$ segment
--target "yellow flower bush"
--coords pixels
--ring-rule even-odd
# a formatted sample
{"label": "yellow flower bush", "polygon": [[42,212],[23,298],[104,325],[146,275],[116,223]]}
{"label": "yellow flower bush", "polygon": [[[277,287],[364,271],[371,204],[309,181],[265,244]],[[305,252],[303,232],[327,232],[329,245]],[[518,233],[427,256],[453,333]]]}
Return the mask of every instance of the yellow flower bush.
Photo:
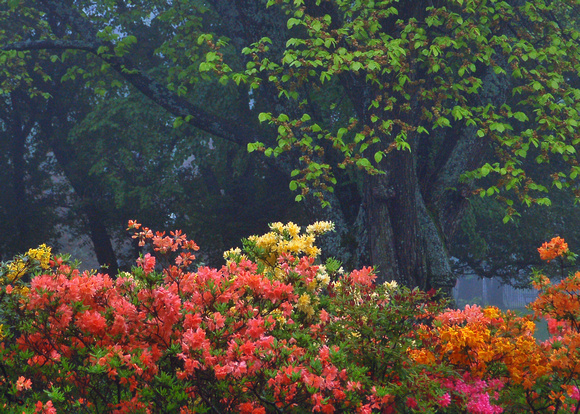
{"label": "yellow flower bush", "polygon": [[[42,244],[37,248],[31,248],[24,254],[16,257],[11,261],[0,264],[0,302],[7,295],[14,295],[27,296],[29,292],[29,287],[20,280],[27,274],[31,274],[50,268],[51,252],[51,247]],[[4,323],[0,323],[0,343],[4,340],[9,332]]]}
{"label": "yellow flower bush", "polygon": [[317,236],[333,230],[334,223],[321,221],[308,226],[305,233],[301,235],[301,230],[299,226],[291,222],[285,225],[279,222],[270,224],[271,231],[261,236],[249,236],[248,241],[256,247],[258,251],[259,258],[266,268],[266,270],[273,270],[277,265],[278,258],[283,254],[290,254],[296,256],[304,254],[315,259],[320,253],[320,249],[315,246]]}
{"label": "yellow flower bush", "polygon": [[13,283],[23,277],[27,273],[31,271],[36,267],[40,267],[40,269],[45,270],[49,268],[49,264],[51,257],[51,247],[42,244],[37,249],[29,249],[28,252],[21,256],[17,256],[13,261],[6,264],[5,269],[2,273],[3,277],[0,280],[4,283]]}

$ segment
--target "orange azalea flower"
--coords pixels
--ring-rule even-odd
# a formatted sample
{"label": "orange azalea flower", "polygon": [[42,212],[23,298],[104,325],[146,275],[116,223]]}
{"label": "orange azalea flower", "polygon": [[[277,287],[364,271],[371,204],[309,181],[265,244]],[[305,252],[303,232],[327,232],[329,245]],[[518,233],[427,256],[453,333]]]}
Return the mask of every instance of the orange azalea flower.
{"label": "orange azalea flower", "polygon": [[552,260],[568,252],[568,245],[565,240],[559,237],[555,237],[550,240],[550,242],[545,242],[538,250],[541,259],[547,261],[548,263]]}

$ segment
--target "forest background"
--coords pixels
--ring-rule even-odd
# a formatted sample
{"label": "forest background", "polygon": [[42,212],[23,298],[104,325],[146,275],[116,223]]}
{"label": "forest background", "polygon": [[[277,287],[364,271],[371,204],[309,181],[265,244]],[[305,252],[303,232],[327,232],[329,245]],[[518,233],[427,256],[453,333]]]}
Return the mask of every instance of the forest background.
{"label": "forest background", "polygon": [[223,251],[239,244],[241,238],[266,232],[268,223],[291,220],[303,226],[315,220],[333,220],[337,230],[321,244],[324,255],[339,258],[348,269],[374,264],[381,280],[396,280],[410,286],[450,289],[456,284],[451,255],[483,276],[500,276],[510,283],[526,285],[530,266],[541,263],[535,247],[557,234],[566,238],[572,251],[579,251],[576,177],[580,169],[576,160],[579,91],[578,1],[515,0],[365,1],[275,1],[247,0],[108,1],[12,0],[0,3],[0,216],[0,259],[5,260],[38,244],[67,239],[74,245],[87,234],[100,264],[112,274],[132,263],[138,251],[126,234],[127,220],[135,218],[154,229],[182,229],[203,248],[199,255],[206,264],[220,266]]}

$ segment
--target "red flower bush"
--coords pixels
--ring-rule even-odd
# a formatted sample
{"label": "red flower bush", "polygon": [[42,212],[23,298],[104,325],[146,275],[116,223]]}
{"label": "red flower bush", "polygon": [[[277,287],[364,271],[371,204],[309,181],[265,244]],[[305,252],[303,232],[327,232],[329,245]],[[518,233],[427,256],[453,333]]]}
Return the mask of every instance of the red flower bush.
{"label": "red flower bush", "polygon": [[[390,372],[385,378],[387,359],[376,378],[359,369],[353,372],[347,357],[338,344],[360,317],[346,314],[334,315],[327,296],[321,294],[330,281],[329,269],[313,263],[318,251],[313,244],[317,235],[330,225],[316,225],[303,237],[291,226],[273,225],[273,234],[247,241],[245,254],[229,252],[227,266],[217,269],[202,267],[193,272],[191,268],[197,246],[182,233],[156,233],[133,222],[129,224],[141,246],[150,246],[151,251],[137,260],[137,267],[129,273],[120,273],[116,279],[93,272],[80,272],[63,259],[56,259],[31,280],[29,293],[8,297],[15,321],[10,340],[5,340],[4,357],[14,368],[20,360],[26,364],[18,369],[31,381],[31,390],[17,389],[6,402],[14,404],[25,390],[31,399],[43,399],[41,391],[45,389],[51,400],[37,405],[47,412],[81,406],[97,412],[203,412],[209,410],[224,412],[315,411],[366,410],[370,407],[393,410],[396,398],[370,386],[369,379],[392,380]],[[372,295],[374,275],[370,268],[340,277],[333,285],[333,296],[344,301],[344,309],[358,307]],[[384,352],[389,342],[382,339],[371,347]],[[13,378],[4,374],[3,383],[8,386]],[[358,351],[357,364],[362,361],[365,353]],[[413,309],[417,300],[408,302]]]}

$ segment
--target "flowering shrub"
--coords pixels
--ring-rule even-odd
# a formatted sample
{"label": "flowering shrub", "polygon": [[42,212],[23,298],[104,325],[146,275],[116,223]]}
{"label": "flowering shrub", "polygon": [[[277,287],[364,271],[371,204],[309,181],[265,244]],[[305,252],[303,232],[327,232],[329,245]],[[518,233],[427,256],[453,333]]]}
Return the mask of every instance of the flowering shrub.
{"label": "flowering shrub", "polygon": [[268,235],[248,238],[242,250],[226,252],[227,264],[219,270],[205,267],[191,270],[197,246],[178,231],[165,235],[129,222],[140,245],[151,247],[130,273],[120,273],[116,279],[93,272],[80,272],[67,259],[40,260],[40,271],[31,279],[29,290],[5,287],[3,299],[11,316],[11,334],[4,339],[1,377],[6,397],[2,397],[5,410],[36,412],[70,412],[81,410],[92,412],[235,412],[370,411],[377,408],[387,412],[406,404],[411,396],[406,370],[412,369],[405,354],[416,322],[432,315],[434,306],[425,303],[431,296],[420,292],[398,289],[393,285],[374,289],[375,275],[370,267],[345,275],[337,262],[331,260],[325,265],[314,264],[319,251],[314,245],[317,235],[332,229],[331,223],[318,223],[307,228],[304,235],[296,225],[273,224]]}
{"label": "flowering shrub", "polygon": [[[530,305],[535,315],[523,317],[516,316],[512,311],[502,312],[493,306],[483,309],[476,305],[466,307],[462,310],[448,310],[436,316],[431,325],[422,327],[419,335],[424,345],[422,349],[408,351],[415,362],[431,367],[443,364],[451,367],[460,377],[444,378],[432,371],[428,373],[432,380],[440,383],[449,391],[451,403],[461,407],[469,413],[530,412],[563,412],[578,413],[580,409],[580,346],[579,324],[580,318],[580,273],[576,273],[556,284],[552,284],[545,276],[537,275],[532,284],[540,291],[537,300]],[[565,241],[558,237],[543,245],[539,250],[542,259],[548,261],[571,254]],[[547,319],[551,338],[540,344],[534,337],[535,325],[533,320],[542,317]],[[447,411],[452,412],[453,404]]]}
{"label": "flowering shrub", "polygon": [[553,337],[545,343],[537,343],[533,336],[535,326],[531,317],[521,317],[492,308],[469,306],[462,310],[448,310],[437,292],[405,288],[392,282],[377,286],[373,269],[365,268],[346,273],[334,259],[320,265],[315,237],[333,229],[331,223],[320,222],[302,230],[294,224],[272,223],[270,233],[245,239],[243,249],[233,249],[225,253],[226,264],[220,269],[193,266],[197,245],[180,232],[156,233],[132,221],[128,226],[145,251],[131,272],[121,272],[115,279],[95,272],[79,272],[67,257],[53,257],[45,245],[2,265],[0,290],[2,334],[0,349],[0,411],[11,413],[62,413],[72,412],[151,413],[382,412],[386,413],[439,412],[452,413],[551,412],[578,412],[580,406],[578,330],[580,274],[554,285],[541,276],[535,282],[541,294],[533,306],[537,317],[548,316]]}

